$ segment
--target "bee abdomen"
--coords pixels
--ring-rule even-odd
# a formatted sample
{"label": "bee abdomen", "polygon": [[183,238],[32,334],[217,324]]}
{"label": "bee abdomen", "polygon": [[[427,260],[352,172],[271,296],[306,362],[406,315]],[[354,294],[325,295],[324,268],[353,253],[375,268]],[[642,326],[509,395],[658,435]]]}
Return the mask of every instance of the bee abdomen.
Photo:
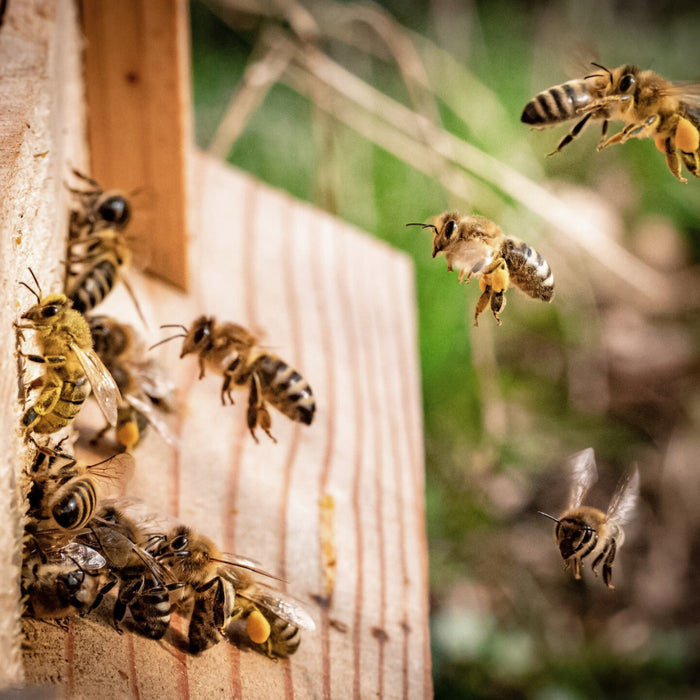
{"label": "bee abdomen", "polygon": [[[79,412],[89,393],[88,377],[84,375],[74,382],[70,381],[63,382],[59,399],[51,411],[41,416],[33,407],[29,408],[22,418],[23,425],[28,426],[33,424],[32,431],[41,434],[49,434],[57,431],[69,424]],[[34,424],[38,417],[40,419]]]}
{"label": "bee abdomen", "polygon": [[315,410],[315,400],[309,383],[294,369],[278,357],[270,355],[265,355],[256,362],[256,370],[259,374],[263,393],[266,399],[281,412],[291,419],[308,425],[312,422]]}
{"label": "bee abdomen", "polygon": [[71,300],[75,309],[82,313],[89,311],[99,304],[114,287],[118,270],[118,262],[110,257],[102,260],[88,269],[73,282],[67,295]]}
{"label": "bee abdomen", "polygon": [[509,237],[504,243],[501,253],[506,262],[508,268],[510,279],[517,287],[534,299],[539,299],[547,302],[551,301],[554,295],[554,280],[552,271],[548,263],[535,249],[523,242]]}
{"label": "bee abdomen", "polygon": [[577,116],[579,109],[590,102],[591,96],[587,86],[584,80],[572,80],[539,93],[526,104],[521,117],[523,123],[539,126],[545,126],[568,120]]}
{"label": "bee abdomen", "polygon": [[151,639],[159,639],[163,637],[169,627],[172,607],[167,589],[159,586],[141,594],[129,605],[134,623],[141,634]]}
{"label": "bee abdomen", "polygon": [[57,491],[50,505],[51,515],[60,527],[66,529],[77,529],[86,525],[92,517],[97,503],[97,493],[94,485],[90,479],[79,479],[70,481]]}

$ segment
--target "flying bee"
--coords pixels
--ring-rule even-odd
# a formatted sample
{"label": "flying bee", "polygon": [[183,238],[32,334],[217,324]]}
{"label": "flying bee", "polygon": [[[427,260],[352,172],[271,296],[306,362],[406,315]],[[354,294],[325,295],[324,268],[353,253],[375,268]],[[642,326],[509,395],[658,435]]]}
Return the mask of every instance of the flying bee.
{"label": "flying bee", "polygon": [[177,525],[160,541],[156,540],[150,550],[158,563],[169,570],[176,581],[185,585],[180,592],[180,607],[192,606],[188,635],[190,651],[197,653],[220,641],[229,623],[237,613],[234,603],[238,598],[239,590],[251,588],[253,582],[249,572],[254,572],[268,577],[275,578],[260,568],[256,561],[237,555],[220,552],[211,540],[183,525]]}
{"label": "flying bee", "polygon": [[84,614],[91,610],[106,580],[106,559],[96,550],[79,542],[71,542],[61,547],[52,547],[45,549],[36,543],[25,550],[23,561],[21,585],[27,614],[37,619],[60,618],[78,614]]}
{"label": "flying bee", "polygon": [[636,469],[618,485],[606,513],[591,506],[582,506],[584,497],[597,478],[597,472],[593,448],[587,448],[571,457],[571,493],[567,508],[558,519],[545,513],[538,512],[555,521],[555,538],[566,568],[572,563],[575,578],[580,579],[584,558],[590,558],[593,573],[597,576],[597,566],[603,562],[603,581],[608,588],[615,589],[611,582],[612,566],[617,552],[624,542],[624,532],[622,526],[632,516],[638,499],[639,485],[639,473]]}
{"label": "flying bee", "polygon": [[468,282],[473,274],[479,276],[479,285],[482,293],[477,303],[475,315],[475,326],[478,326],[478,318],[489,303],[496,321],[501,325],[500,314],[506,304],[505,293],[512,283],[530,297],[547,302],[552,300],[554,293],[554,279],[550,266],[535,249],[514,237],[508,236],[493,222],[480,215],[461,216],[454,212],[444,212],[436,217],[434,224],[411,223],[406,225],[433,229],[433,245],[432,256],[446,255],[449,272],[455,268],[459,270],[459,282]]}
{"label": "flying bee", "polygon": [[[123,398],[118,408],[115,430],[117,442],[123,449],[131,450],[138,444],[150,424],[169,445],[177,445],[177,439],[160,415],[176,410],[175,386],[155,359],[143,359],[146,349],[145,343],[132,326],[105,315],[88,317],[95,350],[114,378]],[[95,443],[112,427],[108,424],[95,437]]]}
{"label": "flying bee", "polygon": [[122,631],[120,627],[128,609],[131,613],[133,623],[138,632],[151,639],[161,639],[169,628],[172,606],[171,593],[183,585],[173,580],[168,570],[160,565],[146,548],[148,540],[143,531],[134,521],[110,503],[104,502],[89,525],[89,531],[82,536],[104,555],[110,570],[110,579],[100,592],[100,598],[118,584],[117,596],[113,610],[113,623],[118,632]]}
{"label": "flying bee", "polygon": [[[691,84],[670,81],[651,70],[642,70],[632,65],[623,65],[611,70],[594,63],[600,71],[581,79],[569,81],[539,93],[524,108],[520,121],[538,128],[543,128],[576,118],[576,123],[560,142],[553,153],[559,152],[577,136],[590,120],[602,120],[602,135],[596,150],[634,138],[652,138],[659,151],[665,155],[667,165],[672,174],[683,183],[688,181],[681,176],[681,160],[694,176],[700,177],[700,83]],[[621,121],[625,124],[620,132],[607,138],[609,121]]]}
{"label": "flying bee", "polygon": [[266,401],[292,420],[311,425],[315,410],[315,401],[309,382],[279,357],[264,350],[258,345],[257,339],[250,331],[235,323],[217,323],[213,317],[201,316],[193,322],[190,328],[180,325],[167,325],[162,328],[179,328],[183,333],[164,339],[161,343],[177,338],[184,338],[180,358],[192,353],[198,356],[200,379],[204,377],[206,368],[224,377],[221,393],[222,404],[226,406],[226,398],[233,404],[232,386],[249,387],[247,415],[247,425],[256,442],[255,428],[259,426],[272,440],[276,441],[270,432],[271,420]]}
{"label": "flying bee", "polygon": [[123,230],[129,222],[131,217],[131,206],[129,200],[125,194],[117,190],[105,191],[96,180],[73,168],[71,173],[91,188],[89,189],[68,188],[75,199],[71,211],[69,225],[69,238],[74,239],[79,239],[105,228],[111,228]]}
{"label": "flying bee", "polygon": [[94,350],[88,324],[81,313],[72,308],[71,301],[63,294],[42,295],[34,273],[30,270],[38,291],[21,282],[37,299],[37,303],[20,317],[25,323],[16,325],[17,330],[30,329],[36,332],[41,351],[39,355],[24,355],[28,360],[45,365],[44,374],[31,382],[28,389],[42,389],[35,402],[23,414],[21,423],[27,437],[30,433],[53,433],[70,424],[78,413],[89,393],[91,387],[99,405],[108,422],[116,426],[117,408],[121,399],[116,383]]}
{"label": "flying bee", "polygon": [[227,638],[232,642],[248,646],[272,658],[278,657],[285,658],[296,652],[301,641],[302,630],[315,631],[315,623],[301,603],[287,594],[255,581],[250,581],[249,585],[236,589],[236,604],[230,621],[224,631]]}
{"label": "flying bee", "polygon": [[134,465],[133,456],[126,454],[115,455],[98,463],[88,465],[58,451],[43,449],[39,450],[32,466],[32,487],[29,494],[29,514],[43,530],[56,526],[65,530],[77,530],[86,526],[92,518],[97,507],[98,500],[108,481],[126,481],[132,476]]}

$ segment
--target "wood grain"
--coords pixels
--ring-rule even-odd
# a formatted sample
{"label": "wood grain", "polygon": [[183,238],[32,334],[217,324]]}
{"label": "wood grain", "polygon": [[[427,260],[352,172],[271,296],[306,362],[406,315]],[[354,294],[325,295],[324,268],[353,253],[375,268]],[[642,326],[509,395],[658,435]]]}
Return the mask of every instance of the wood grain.
{"label": "wood grain", "polygon": [[[413,267],[408,258],[349,226],[200,155],[196,162],[195,228],[191,255],[195,262],[192,293],[184,296],[150,278],[138,278],[138,291],[155,330],[160,323],[188,323],[203,311],[259,330],[263,344],[302,372],[313,388],[318,407],[312,427],[293,423],[273,410],[274,443],[263,435],[256,445],[245,427],[245,396],[238,392],[235,406],[220,406],[220,377],[198,379],[195,359],[179,359],[179,341],[156,350],[176,375],[183,403],[182,418],[174,425],[182,444],[176,452],[151,433],[136,451],[137,470],[127,492],[146,500],[153,509],[174,515],[213,538],[225,550],[251,556],[285,579],[284,589],[304,602],[318,628],[305,634],[299,651],[289,660],[277,662],[223,643],[196,658],[181,652],[183,621],[159,643],[111,630],[108,604],[86,619],[73,621],[68,632],[40,630],[46,623],[27,622],[34,641],[25,656],[28,677],[37,683],[56,678],[70,697],[273,698],[421,698],[431,696],[422,429],[419,389]],[[321,537],[328,537],[328,514],[320,500],[333,496],[336,567],[334,591],[326,599]],[[104,309],[134,321],[128,299],[117,289]],[[89,434],[91,420],[81,414],[83,434]],[[65,650],[65,660],[55,653],[56,645]]]}
{"label": "wood grain", "polygon": [[92,176],[106,189],[118,189],[134,194],[134,215],[128,234],[136,239],[141,260],[151,272],[183,289],[187,287],[187,176],[189,170],[186,157],[191,138],[189,51],[189,20],[186,0],[121,0],[114,2],[99,0],[81,0],[81,12],[85,36],[85,88],[88,107],[88,133]]}
{"label": "wood grain", "polygon": [[2,364],[0,377],[0,561],[0,688],[22,681],[20,612],[19,570],[22,523],[22,472],[29,455],[18,431],[22,409],[18,396],[17,363],[13,324],[34,301],[29,292],[19,286],[19,280],[30,281],[27,267],[32,266],[45,292],[58,291],[63,272],[59,261],[65,248],[68,214],[68,193],[63,184],[67,160],[80,165],[85,155],[82,83],[80,79],[79,44],[76,8],[71,0],[25,0],[7,4],[0,32],[0,360]]}

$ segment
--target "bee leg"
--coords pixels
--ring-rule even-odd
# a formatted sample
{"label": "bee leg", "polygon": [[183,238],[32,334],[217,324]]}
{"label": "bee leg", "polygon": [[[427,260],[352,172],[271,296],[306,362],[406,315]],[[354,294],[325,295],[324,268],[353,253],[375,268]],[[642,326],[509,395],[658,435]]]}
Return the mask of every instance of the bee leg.
{"label": "bee leg", "polygon": [[555,150],[547,154],[547,156],[552,156],[559,152],[576,138],[590,119],[593,113],[590,112],[577,122],[559,143]]}
{"label": "bee leg", "polygon": [[663,153],[665,154],[667,166],[676,179],[685,184],[687,184],[687,179],[681,176],[681,161],[678,155],[675,140],[671,137],[667,137],[663,143]]}
{"label": "bee leg", "polygon": [[681,156],[684,163],[689,172],[696,177],[700,177],[700,152],[687,152],[681,151]]}
{"label": "bee leg", "polygon": [[254,432],[255,427],[259,425],[273,442],[277,442],[270,432],[271,422],[271,418],[262,398],[259,376],[253,372],[251,379],[249,399],[247,414],[247,423],[252,436],[258,443],[258,440]]}
{"label": "bee leg", "polygon": [[98,592],[94,601],[92,604],[84,614],[85,615],[89,613],[95,609],[99,606],[103,599],[105,594],[109,592],[118,582],[118,580],[114,574],[110,572],[110,580],[107,581]]}
{"label": "bee leg", "polygon": [[120,628],[119,624],[124,618],[128,604],[127,601],[132,600],[142,593],[145,583],[145,577],[142,575],[121,586],[115,604],[113,611],[113,619],[114,627],[120,635],[124,631]]}
{"label": "bee leg", "polygon": [[199,357],[198,361],[199,367],[199,374],[198,379],[201,380],[205,375],[205,365],[204,358],[200,357]]}
{"label": "bee leg", "polygon": [[499,315],[505,306],[506,300],[504,295],[504,291],[497,292],[493,291],[491,297],[490,304],[493,315],[497,322],[499,326],[503,324],[499,316]]}
{"label": "bee leg", "polygon": [[608,553],[603,564],[603,580],[609,589],[614,590],[615,587],[611,584],[612,567],[616,553],[616,541],[613,539],[610,544]]}
{"label": "bee leg", "polygon": [[488,304],[491,297],[492,291],[490,285],[484,285],[483,292],[477,302],[475,313],[474,322],[475,327],[478,326],[478,319],[479,315],[483,312]]}
{"label": "bee leg", "polygon": [[234,405],[234,401],[231,392],[231,384],[232,378],[230,374],[224,374],[224,380],[221,391],[221,397],[222,405],[226,406],[226,398],[228,398],[230,405]]}
{"label": "bee leg", "polygon": [[51,412],[59,400],[61,392],[61,384],[47,384],[35,402],[24,414],[22,418],[22,424],[26,429],[27,435],[39,421],[43,415]]}

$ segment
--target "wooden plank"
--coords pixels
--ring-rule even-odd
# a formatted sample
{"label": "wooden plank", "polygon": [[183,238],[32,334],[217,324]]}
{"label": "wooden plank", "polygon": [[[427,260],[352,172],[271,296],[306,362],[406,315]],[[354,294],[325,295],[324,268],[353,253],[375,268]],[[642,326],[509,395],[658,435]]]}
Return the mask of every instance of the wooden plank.
{"label": "wooden plank", "polygon": [[[256,445],[245,427],[245,396],[236,393],[236,406],[220,406],[220,378],[207,376],[199,382],[194,358],[179,359],[178,341],[155,351],[174,373],[184,405],[176,426],[182,443],[177,453],[151,432],[136,450],[137,470],[127,492],[146,500],[153,509],[174,515],[214,539],[225,550],[251,556],[286,580],[285,590],[302,600],[317,624],[317,631],[305,633],[299,651],[289,660],[277,662],[223,643],[195,658],[182,652],[182,620],[159,643],[112,630],[108,604],[84,620],[74,620],[68,634],[42,623],[27,623],[33,644],[24,652],[27,675],[34,683],[56,679],[69,697],[209,698],[340,697],[422,698],[431,696],[422,429],[419,391],[413,266],[407,256],[333,218],[201,155],[197,158],[192,292],[185,296],[151,279],[139,278],[138,291],[153,330],[161,323],[189,323],[201,312],[260,330],[263,344],[302,372],[312,386],[319,406],[312,427],[293,423],[273,410],[274,444],[263,435]],[[324,523],[332,522],[337,560],[335,584],[327,606],[317,603],[326,593],[323,556]],[[104,310],[136,323],[134,311],[125,295],[117,289]],[[85,437],[102,422],[93,405],[92,416],[79,416]],[[321,505],[324,495],[333,497],[334,513]],[[166,333],[154,330],[152,340]]]}
{"label": "wooden plank", "polygon": [[0,505],[0,655],[0,688],[22,681],[21,632],[19,617],[19,572],[22,511],[23,470],[29,456],[18,429],[22,408],[19,401],[13,323],[33,302],[32,296],[18,285],[19,280],[30,281],[27,267],[31,265],[46,293],[59,290],[64,272],[61,265],[67,232],[68,212],[68,193],[63,184],[68,160],[81,166],[85,152],[83,137],[84,118],[80,70],[77,14],[73,0],[27,0],[7,4],[0,32],[0,326],[0,356],[2,364],[0,375]]}
{"label": "wooden plank", "polygon": [[186,0],[121,0],[117,3],[98,0],[81,0],[82,16],[85,35],[85,85],[88,108],[88,133],[92,175],[107,189],[115,188],[134,193],[134,216],[129,228],[139,260],[153,273],[183,289],[187,287],[186,237],[189,227],[186,215],[187,209],[186,155],[191,139],[189,69],[189,21]]}

